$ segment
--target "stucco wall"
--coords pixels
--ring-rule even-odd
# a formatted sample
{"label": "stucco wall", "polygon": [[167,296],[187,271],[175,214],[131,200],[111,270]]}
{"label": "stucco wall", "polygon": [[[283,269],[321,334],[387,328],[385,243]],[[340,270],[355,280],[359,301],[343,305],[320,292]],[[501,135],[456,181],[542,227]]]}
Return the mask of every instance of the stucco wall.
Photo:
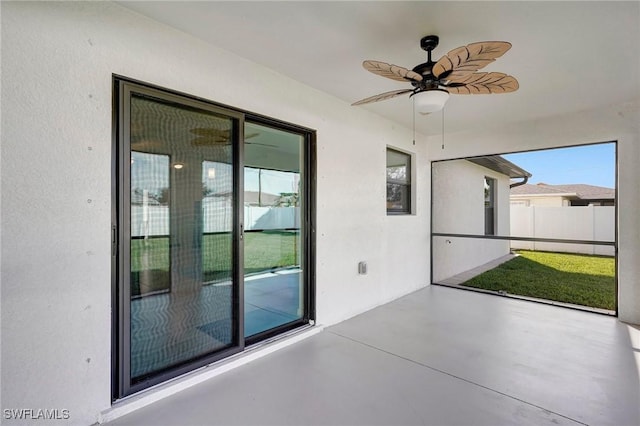
{"label": "stucco wall", "polygon": [[[433,163],[432,168],[433,189],[432,196],[433,232],[478,235],[485,235],[484,176],[496,179],[495,213],[496,217],[496,235],[509,235],[510,227],[509,187],[510,183],[509,177],[465,160],[454,160]],[[433,282],[437,282],[486,263],[509,253],[509,241],[441,237],[436,237],[433,241]]]}
{"label": "stucco wall", "polygon": [[[86,2],[2,3],[2,271],[2,362],[1,366],[2,408],[68,408],[73,424],[92,424],[110,404],[111,298],[110,228],[111,224],[112,73],[118,74],[305,126],[317,130],[317,321],[329,325],[427,285],[429,274],[429,170],[424,143],[413,145],[411,131],[241,58],[111,3]],[[416,215],[387,217],[385,206],[385,165],[387,144],[416,154]],[[357,276],[357,263],[363,259],[369,263],[369,274]]]}
{"label": "stucco wall", "polygon": [[[637,164],[640,159],[640,100],[633,99],[623,103],[594,110],[583,111],[561,116],[550,117],[468,133],[464,132],[447,134],[447,149],[438,149],[441,141],[440,137],[429,137],[428,152],[431,160],[504,153],[599,142],[617,141],[618,173],[618,296],[619,320],[636,324],[640,323],[640,239],[640,224],[637,213],[640,209],[640,169]],[[628,83],[637,87],[640,83],[637,79]]]}

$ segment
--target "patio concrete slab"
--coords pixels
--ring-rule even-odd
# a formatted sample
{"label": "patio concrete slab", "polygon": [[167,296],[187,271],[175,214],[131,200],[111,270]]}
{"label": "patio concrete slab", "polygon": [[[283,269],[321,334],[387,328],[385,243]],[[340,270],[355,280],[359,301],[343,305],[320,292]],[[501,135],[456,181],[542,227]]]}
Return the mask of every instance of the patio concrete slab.
{"label": "patio concrete slab", "polygon": [[640,425],[638,365],[636,361],[640,343],[640,330],[618,322],[615,318],[444,287],[431,286],[327,329],[319,334],[190,388],[114,421],[110,425],[502,425],[585,424]]}

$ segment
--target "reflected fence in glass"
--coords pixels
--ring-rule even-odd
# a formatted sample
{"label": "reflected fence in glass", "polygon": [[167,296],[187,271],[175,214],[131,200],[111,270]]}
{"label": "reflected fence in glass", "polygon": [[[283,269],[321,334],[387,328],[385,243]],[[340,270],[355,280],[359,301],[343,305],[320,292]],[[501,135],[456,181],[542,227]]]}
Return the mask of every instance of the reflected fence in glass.
{"label": "reflected fence in glass", "polygon": [[614,243],[602,243],[598,244],[562,241],[489,238],[434,235],[432,239],[433,249],[432,283],[487,291],[502,295],[524,298],[540,299],[581,309],[587,309],[609,314],[616,314],[616,265]]}

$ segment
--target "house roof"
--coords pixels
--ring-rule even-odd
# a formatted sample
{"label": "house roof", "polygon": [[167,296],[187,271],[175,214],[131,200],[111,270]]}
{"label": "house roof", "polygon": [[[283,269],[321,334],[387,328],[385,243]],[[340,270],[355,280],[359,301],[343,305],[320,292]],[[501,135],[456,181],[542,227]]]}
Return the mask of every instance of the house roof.
{"label": "house roof", "polygon": [[602,199],[615,199],[615,189],[584,184],[569,184],[567,185],[545,185],[545,186],[558,190],[566,192],[572,192],[577,194],[578,198],[585,200]]}
{"label": "house roof", "polygon": [[280,195],[272,194],[263,192],[260,194],[256,191],[244,191],[244,200],[245,204],[257,205],[259,200],[262,206],[268,206],[275,205],[280,198]]}
{"label": "house roof", "polygon": [[584,200],[615,199],[615,189],[591,185],[583,184],[551,185],[542,183],[537,184],[527,184],[512,188],[511,195],[521,196],[532,195],[543,195],[562,196],[573,197]]}
{"label": "house roof", "polygon": [[559,195],[563,194],[570,195],[565,193],[567,192],[559,189],[555,189],[548,186],[539,185],[535,184],[526,184],[517,187],[511,188],[510,194],[513,195]]}
{"label": "house roof", "polygon": [[490,156],[485,156],[466,159],[469,161],[502,174],[509,176],[511,178],[522,178],[526,177],[528,178],[532,176],[532,174],[513,163],[498,155],[494,155]]}

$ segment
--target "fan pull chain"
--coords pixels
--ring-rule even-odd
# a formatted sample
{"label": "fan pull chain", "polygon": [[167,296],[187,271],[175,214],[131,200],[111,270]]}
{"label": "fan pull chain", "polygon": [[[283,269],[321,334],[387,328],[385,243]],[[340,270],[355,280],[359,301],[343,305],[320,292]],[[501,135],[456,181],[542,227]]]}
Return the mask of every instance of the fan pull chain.
{"label": "fan pull chain", "polygon": [[443,106],[442,111],[442,147],[440,148],[444,149],[445,147],[445,137],[444,132],[445,114],[445,109]]}
{"label": "fan pull chain", "polygon": [[413,112],[412,116],[413,122],[413,145],[415,145],[415,137],[416,133],[415,124],[415,97],[416,96],[412,97],[413,102],[412,104]]}

